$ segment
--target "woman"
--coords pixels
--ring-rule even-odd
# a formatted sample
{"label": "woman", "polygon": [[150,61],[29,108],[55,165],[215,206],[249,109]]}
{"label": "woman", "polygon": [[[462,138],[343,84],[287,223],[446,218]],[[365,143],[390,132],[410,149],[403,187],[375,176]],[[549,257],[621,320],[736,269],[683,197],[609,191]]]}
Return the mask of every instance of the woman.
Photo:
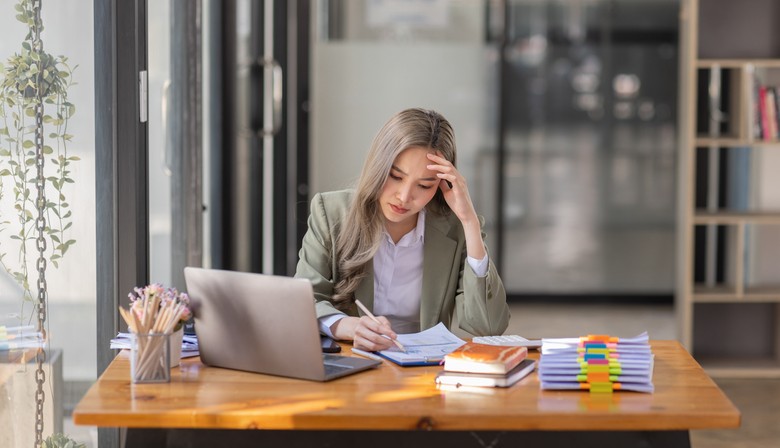
{"label": "woman", "polygon": [[[434,110],[407,109],[393,116],[374,138],[355,190],[347,190],[316,194],[312,200],[307,232],[303,240],[296,276],[312,281],[321,332],[340,340],[352,340],[355,347],[370,350],[388,349],[398,333],[418,332],[442,322],[449,327],[456,308],[461,328],[475,335],[499,335],[507,328],[509,316],[504,287],[483,243],[482,219],[476,214],[464,178],[455,167],[456,155],[454,133],[449,122]],[[366,316],[360,316],[354,299],[359,300],[377,316],[379,323]]]}

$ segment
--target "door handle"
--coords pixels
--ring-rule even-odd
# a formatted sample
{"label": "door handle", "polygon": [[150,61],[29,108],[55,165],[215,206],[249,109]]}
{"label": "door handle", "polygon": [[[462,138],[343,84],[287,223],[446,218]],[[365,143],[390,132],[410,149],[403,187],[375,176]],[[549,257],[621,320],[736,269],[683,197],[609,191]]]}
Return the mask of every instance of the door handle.
{"label": "door handle", "polygon": [[258,134],[262,137],[268,137],[277,134],[281,128],[282,124],[283,79],[283,73],[282,68],[276,60],[271,58],[267,58],[260,61],[266,76],[270,74],[270,91],[264,91],[264,110],[268,110],[265,106],[270,103],[271,109],[271,120],[270,125],[266,125],[264,119],[264,125]]}
{"label": "door handle", "polygon": [[171,83],[172,83],[170,79],[166,79],[162,86],[161,105],[161,121],[163,148],[163,163],[162,170],[166,176],[171,177],[173,172],[172,169],[173,161],[172,163],[173,156],[171,152],[172,150],[172,145],[170,138],[168,126],[169,124],[169,106]]}

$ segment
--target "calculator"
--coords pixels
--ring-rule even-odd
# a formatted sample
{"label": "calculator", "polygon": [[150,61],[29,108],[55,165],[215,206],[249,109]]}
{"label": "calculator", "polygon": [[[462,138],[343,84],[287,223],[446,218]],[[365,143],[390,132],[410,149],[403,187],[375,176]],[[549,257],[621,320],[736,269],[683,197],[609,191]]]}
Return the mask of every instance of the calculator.
{"label": "calculator", "polygon": [[489,345],[512,346],[524,346],[530,348],[540,348],[542,344],[542,340],[530,340],[518,335],[502,335],[498,336],[482,336],[473,338],[473,342],[483,344]]}

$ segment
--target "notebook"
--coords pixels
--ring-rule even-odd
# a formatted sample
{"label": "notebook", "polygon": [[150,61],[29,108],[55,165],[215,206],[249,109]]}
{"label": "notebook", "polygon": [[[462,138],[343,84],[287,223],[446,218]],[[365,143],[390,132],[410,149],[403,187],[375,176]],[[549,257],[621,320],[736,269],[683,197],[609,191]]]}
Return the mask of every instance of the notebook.
{"label": "notebook", "polygon": [[522,346],[497,346],[468,342],[444,357],[444,370],[447,371],[494,374],[505,374],[527,357],[528,349]]}
{"label": "notebook", "polygon": [[201,360],[205,365],[273,375],[319,381],[327,381],[376,367],[382,363],[375,360],[322,353],[311,284],[308,280],[269,275],[189,267],[185,267],[184,274],[195,322],[195,330],[198,337]]}
{"label": "notebook", "polygon": [[436,384],[457,386],[498,387],[510,387],[529,374],[535,369],[535,361],[529,359],[525,359],[511,370],[505,374],[474,373],[447,371],[442,371],[437,374],[435,380]]}

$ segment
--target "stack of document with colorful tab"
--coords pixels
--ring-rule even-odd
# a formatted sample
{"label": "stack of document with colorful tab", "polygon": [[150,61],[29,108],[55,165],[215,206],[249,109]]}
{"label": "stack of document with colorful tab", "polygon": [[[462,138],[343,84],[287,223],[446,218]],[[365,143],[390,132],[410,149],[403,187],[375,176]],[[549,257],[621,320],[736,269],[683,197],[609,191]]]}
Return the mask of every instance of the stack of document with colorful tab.
{"label": "stack of document with colorful tab", "polygon": [[595,392],[611,392],[615,390],[625,390],[649,393],[654,391],[652,380],[653,366],[653,355],[650,348],[647,332],[632,338],[621,338],[604,335],[590,335],[585,337],[575,338],[542,339],[542,352],[538,368],[541,389],[556,390],[574,389]]}

